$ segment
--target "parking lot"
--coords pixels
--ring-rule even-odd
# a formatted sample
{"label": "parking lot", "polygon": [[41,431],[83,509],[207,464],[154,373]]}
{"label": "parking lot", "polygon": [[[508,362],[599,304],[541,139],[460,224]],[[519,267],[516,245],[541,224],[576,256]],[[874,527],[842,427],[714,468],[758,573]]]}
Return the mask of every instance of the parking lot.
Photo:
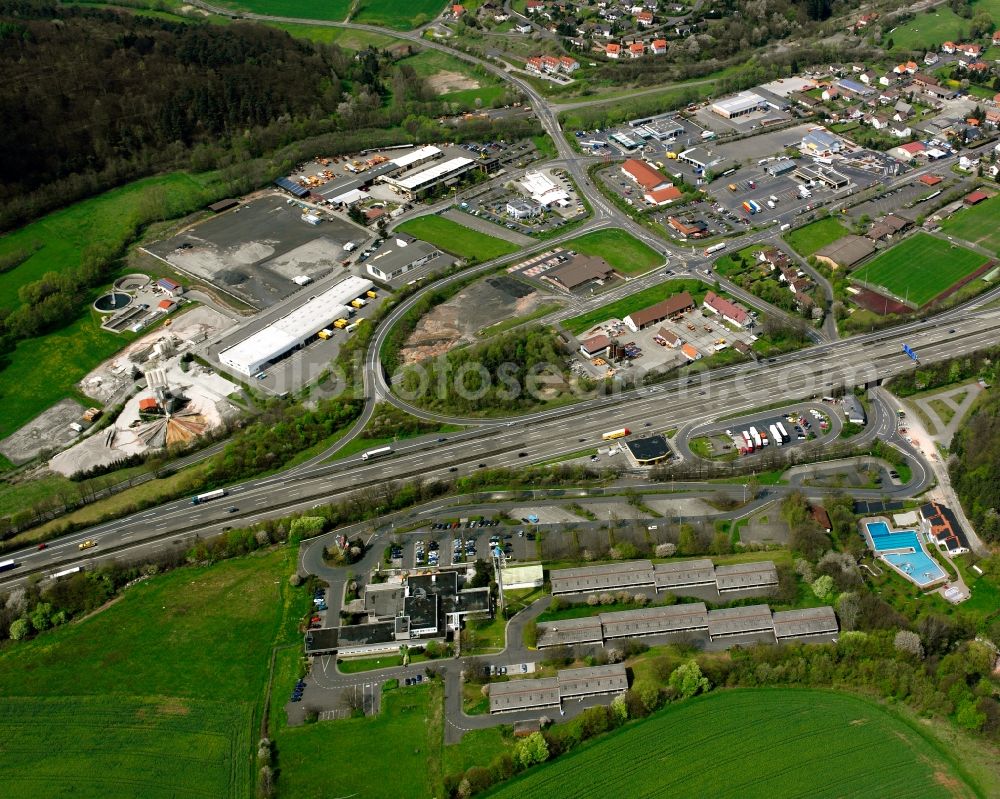
{"label": "parking lot", "polygon": [[[785,411],[774,411],[754,416],[743,417],[726,423],[727,427],[713,426],[706,434],[696,436],[692,442],[692,450],[699,454],[714,458],[750,455],[762,449],[753,437],[751,427],[768,442],[762,447],[795,447],[811,441],[823,440],[832,434],[830,413],[808,406],[804,406]],[[779,424],[783,426],[788,439],[782,438]],[[772,426],[778,429],[778,436],[773,435]],[[702,444],[694,444],[700,440]]]}
{"label": "parking lot", "polygon": [[478,559],[489,561],[494,546],[500,546],[508,560],[536,560],[536,535],[535,526],[542,521],[530,522],[528,516],[517,525],[501,523],[500,519],[480,516],[472,519],[432,522],[428,528],[397,536],[390,546],[390,561],[394,568],[432,568],[474,563]]}
{"label": "parking lot", "polygon": [[148,246],[146,250],[184,272],[201,279],[257,309],[269,308],[303,289],[293,278],[303,276],[316,281],[341,268],[339,262],[347,257],[346,244],[364,242],[369,236],[365,230],[345,220],[324,214],[321,221],[315,225],[303,220],[303,205],[279,193],[270,193],[197,224],[170,238]]}

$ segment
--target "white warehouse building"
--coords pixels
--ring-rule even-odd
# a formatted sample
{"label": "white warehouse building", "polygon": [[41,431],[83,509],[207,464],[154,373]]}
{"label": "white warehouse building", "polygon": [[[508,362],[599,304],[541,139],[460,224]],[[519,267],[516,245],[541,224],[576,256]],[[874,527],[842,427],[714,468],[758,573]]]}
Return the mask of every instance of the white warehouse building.
{"label": "white warehouse building", "polygon": [[244,375],[252,376],[269,363],[278,359],[301,346],[338,318],[345,318],[350,314],[349,303],[372,289],[374,284],[368,279],[352,276],[311,299],[270,324],[220,353],[218,358],[222,364]]}
{"label": "white warehouse building", "polygon": [[728,119],[732,119],[753,113],[759,110],[764,110],[768,107],[765,99],[756,93],[745,91],[733,96],[717,101],[711,106],[711,110],[718,115]]}

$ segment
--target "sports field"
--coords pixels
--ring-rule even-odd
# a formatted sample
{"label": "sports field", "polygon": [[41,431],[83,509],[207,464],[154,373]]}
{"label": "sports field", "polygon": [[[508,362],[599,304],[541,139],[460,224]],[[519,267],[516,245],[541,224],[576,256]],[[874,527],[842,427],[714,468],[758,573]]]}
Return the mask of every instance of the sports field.
{"label": "sports field", "polygon": [[[32,641],[9,645],[0,654],[0,749],[3,753],[3,795],[14,799],[43,796],[108,797],[245,797],[253,793],[254,770],[253,755],[272,644],[298,639],[282,614],[290,594],[286,578],[294,564],[294,552],[288,548],[200,568],[180,569],[128,588],[122,599],[89,618],[46,633]],[[304,608],[309,596],[302,591],[293,602]]]}
{"label": "sports field", "polygon": [[397,228],[400,232],[406,233],[462,258],[475,258],[481,262],[518,251],[518,246],[514,244],[465,227],[449,219],[432,215],[428,215],[407,221]]}
{"label": "sports field", "polygon": [[946,749],[878,706],[852,695],[801,689],[726,690],[675,705],[646,720],[534,770],[486,795],[499,799],[547,799],[558,796],[601,799],[612,796],[753,798],[770,799],[793,796],[817,799],[852,796],[889,797],[896,799],[956,799],[977,796]]}
{"label": "sports field", "polygon": [[630,275],[645,272],[663,262],[663,258],[648,246],[631,235],[620,229],[610,229],[591,232],[560,245],[567,250],[573,250],[585,255],[601,257],[621,273]]}
{"label": "sports field", "polygon": [[849,230],[842,225],[836,218],[828,217],[787,233],[783,237],[794,250],[804,257],[808,257],[820,249],[849,234]]}
{"label": "sports field", "polygon": [[622,319],[630,313],[645,308],[687,289],[696,302],[700,302],[709,287],[696,280],[669,280],[590,311],[563,321],[563,327],[577,335],[600,323],[610,319]]}
{"label": "sports field", "polygon": [[398,0],[360,0],[358,9],[352,18],[353,22],[381,25],[402,30],[408,30],[419,26],[435,18],[445,7],[445,3],[440,0],[409,0],[405,2]]}
{"label": "sports field", "polygon": [[942,228],[952,235],[987,249],[1000,256],[1000,198],[999,194],[992,198],[984,201],[975,206],[958,211],[941,223]]}
{"label": "sports field", "polygon": [[921,232],[906,239],[851,275],[852,279],[876,289],[881,288],[917,307],[922,306],[966,276],[983,266],[987,259],[982,255]]}

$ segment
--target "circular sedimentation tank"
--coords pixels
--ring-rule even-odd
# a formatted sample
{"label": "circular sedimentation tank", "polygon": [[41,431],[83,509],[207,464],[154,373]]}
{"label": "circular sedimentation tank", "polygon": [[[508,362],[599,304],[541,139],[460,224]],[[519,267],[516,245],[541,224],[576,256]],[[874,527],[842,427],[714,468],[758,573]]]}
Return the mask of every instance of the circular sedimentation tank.
{"label": "circular sedimentation tank", "polygon": [[126,293],[114,291],[101,296],[94,302],[93,306],[97,311],[104,312],[114,312],[122,309],[128,306],[133,300],[132,296]]}

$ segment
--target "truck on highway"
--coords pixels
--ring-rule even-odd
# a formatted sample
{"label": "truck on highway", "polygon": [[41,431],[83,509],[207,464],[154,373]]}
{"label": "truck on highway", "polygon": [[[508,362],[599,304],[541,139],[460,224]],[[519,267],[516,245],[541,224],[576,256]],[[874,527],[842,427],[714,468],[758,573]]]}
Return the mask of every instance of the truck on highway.
{"label": "truck on highway", "polygon": [[779,434],[780,434],[782,442],[787,442],[790,440],[790,436],[782,422],[778,422],[776,425]]}
{"label": "truck on highway", "polygon": [[0,562],[0,572],[10,571],[15,568],[19,565],[16,561],[12,559],[8,559]]}
{"label": "truck on highway", "polygon": [[209,501],[223,497],[226,495],[226,490],[221,488],[194,496],[191,501],[193,505],[197,505]]}
{"label": "truck on highway", "polygon": [[362,460],[366,461],[371,459],[390,454],[392,451],[391,445],[378,448],[367,451],[362,454]]}
{"label": "truck on highway", "polygon": [[602,440],[609,441],[625,437],[631,434],[629,428],[621,428],[619,429],[607,432],[602,435]]}
{"label": "truck on highway", "polygon": [[771,435],[772,441],[773,439],[775,445],[779,447],[783,445],[784,441],[777,428],[776,424],[771,424],[769,428]]}
{"label": "truck on highway", "polygon": [[704,255],[707,256],[725,249],[726,243],[722,242],[709,247],[704,250]]}
{"label": "truck on highway", "polygon": [[82,566],[74,566],[49,575],[49,579],[56,580],[76,574],[82,571]]}

